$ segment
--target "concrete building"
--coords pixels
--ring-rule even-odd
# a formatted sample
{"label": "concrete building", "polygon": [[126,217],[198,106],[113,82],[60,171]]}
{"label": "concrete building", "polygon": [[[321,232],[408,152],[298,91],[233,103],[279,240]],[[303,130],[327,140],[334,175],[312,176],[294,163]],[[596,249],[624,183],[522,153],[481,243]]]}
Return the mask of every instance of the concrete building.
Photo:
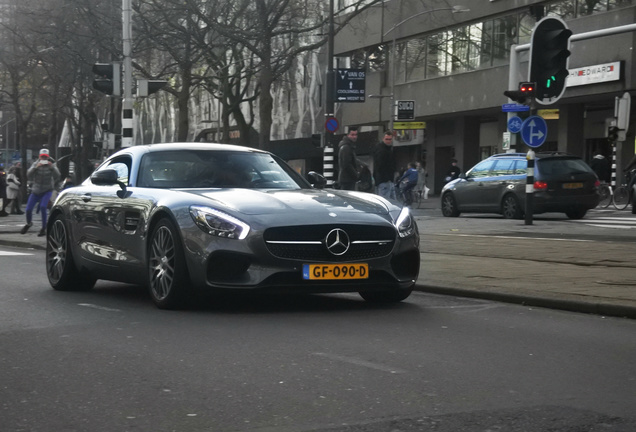
{"label": "concrete building", "polygon": [[[425,160],[429,174],[429,185],[437,194],[443,185],[443,179],[453,157],[464,171],[489,155],[505,151],[503,137],[507,129],[507,113],[502,111],[502,104],[510,102],[502,93],[508,89],[511,46],[529,44],[534,24],[544,16],[561,17],[575,35],[636,23],[634,0],[567,0],[549,1],[495,0],[447,1],[387,0],[358,17],[335,37],[334,53],[343,67],[366,69],[365,103],[340,103],[337,115],[341,125],[361,127],[362,131],[377,131],[378,137],[391,125],[392,101],[414,100],[415,121],[425,123],[424,129],[400,130],[396,142],[396,152],[400,165],[412,160]],[[548,126],[546,142],[536,151],[562,151],[580,156],[589,162],[596,150],[612,158],[612,146],[606,137],[608,120],[614,117],[615,98],[635,91],[634,45],[635,34],[630,32],[572,42],[567,89],[555,104],[538,107]],[[617,164],[619,173],[634,157],[634,124],[630,126],[625,141],[617,144]],[[528,51],[519,53],[518,76],[511,78],[516,82],[528,80]],[[519,138],[511,150],[527,152],[529,148]]]}

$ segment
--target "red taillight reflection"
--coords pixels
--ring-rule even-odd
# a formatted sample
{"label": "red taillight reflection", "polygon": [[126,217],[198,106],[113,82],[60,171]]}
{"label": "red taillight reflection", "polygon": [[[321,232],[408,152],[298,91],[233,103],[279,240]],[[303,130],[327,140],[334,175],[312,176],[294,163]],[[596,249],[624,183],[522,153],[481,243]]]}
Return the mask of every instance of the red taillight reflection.
{"label": "red taillight reflection", "polygon": [[543,190],[548,188],[548,184],[546,182],[540,181],[535,181],[534,184],[534,189],[537,190]]}
{"label": "red taillight reflection", "polygon": [[597,179],[595,182],[594,187],[595,185],[595,189],[596,188],[600,187],[600,183],[601,184],[599,180]]}

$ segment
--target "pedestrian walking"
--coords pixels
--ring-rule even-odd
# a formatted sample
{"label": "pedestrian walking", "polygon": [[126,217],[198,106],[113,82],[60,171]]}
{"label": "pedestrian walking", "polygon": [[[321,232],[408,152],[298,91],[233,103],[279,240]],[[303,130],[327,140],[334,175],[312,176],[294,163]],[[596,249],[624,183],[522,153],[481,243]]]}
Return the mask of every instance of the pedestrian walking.
{"label": "pedestrian walking", "polygon": [[42,219],[42,227],[37,236],[44,236],[46,233],[47,211],[48,204],[56,185],[60,179],[60,172],[50,159],[48,149],[41,149],[39,155],[39,159],[33,163],[27,172],[27,178],[32,184],[31,193],[28,198],[26,210],[26,224],[21,230],[21,234],[25,234],[32,225],[32,216],[35,205],[39,203],[39,209]]}
{"label": "pedestrian walking", "polygon": [[416,168],[418,172],[418,179],[416,189],[420,193],[422,194],[423,199],[428,199],[428,195],[429,189],[426,185],[426,178],[428,177],[428,173],[422,163],[418,161],[416,164]]}
{"label": "pedestrian walking", "polygon": [[340,189],[347,190],[355,190],[355,185],[359,178],[359,166],[362,164],[357,160],[356,149],[356,143],[358,135],[357,127],[350,127],[348,133],[339,143],[338,162],[339,175],[338,176],[338,181]]}
{"label": "pedestrian walking", "polygon": [[9,215],[5,210],[7,203],[7,196],[6,191],[7,187],[6,180],[6,173],[3,167],[0,167],[0,217],[5,217]]}
{"label": "pedestrian walking", "polygon": [[377,194],[388,199],[395,199],[394,178],[394,172],[395,168],[393,152],[393,131],[386,131],[381,142],[376,145],[373,156],[374,176],[375,183],[377,187]]}
{"label": "pedestrian walking", "polygon": [[21,183],[18,178],[16,174],[16,166],[12,166],[9,170],[6,180],[7,185],[6,188],[6,196],[7,198],[6,203],[2,210],[5,214],[8,206],[11,214],[24,214],[20,211],[18,206],[19,194]]}

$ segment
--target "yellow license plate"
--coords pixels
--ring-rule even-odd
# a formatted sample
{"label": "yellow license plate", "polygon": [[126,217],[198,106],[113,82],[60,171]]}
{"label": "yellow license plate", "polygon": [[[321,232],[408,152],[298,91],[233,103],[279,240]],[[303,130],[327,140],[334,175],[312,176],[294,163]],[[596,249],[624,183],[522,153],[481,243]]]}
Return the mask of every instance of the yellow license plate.
{"label": "yellow license plate", "polygon": [[583,183],[578,182],[576,183],[564,183],[563,186],[564,189],[576,189],[583,188]]}
{"label": "yellow license plate", "polygon": [[363,279],[367,279],[369,274],[368,265],[367,263],[357,263],[353,264],[303,264],[303,279],[308,280],[340,280]]}

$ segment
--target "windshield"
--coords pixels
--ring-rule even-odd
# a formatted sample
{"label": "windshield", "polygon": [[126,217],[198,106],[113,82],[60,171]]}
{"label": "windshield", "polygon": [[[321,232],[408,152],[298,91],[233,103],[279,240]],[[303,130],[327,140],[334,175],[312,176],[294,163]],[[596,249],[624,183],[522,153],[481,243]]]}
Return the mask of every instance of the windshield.
{"label": "windshield", "polygon": [[173,151],[150,152],[143,157],[138,178],[138,186],[153,188],[255,188],[298,189],[308,186],[301,176],[283,162],[266,153],[196,150],[179,150]]}

